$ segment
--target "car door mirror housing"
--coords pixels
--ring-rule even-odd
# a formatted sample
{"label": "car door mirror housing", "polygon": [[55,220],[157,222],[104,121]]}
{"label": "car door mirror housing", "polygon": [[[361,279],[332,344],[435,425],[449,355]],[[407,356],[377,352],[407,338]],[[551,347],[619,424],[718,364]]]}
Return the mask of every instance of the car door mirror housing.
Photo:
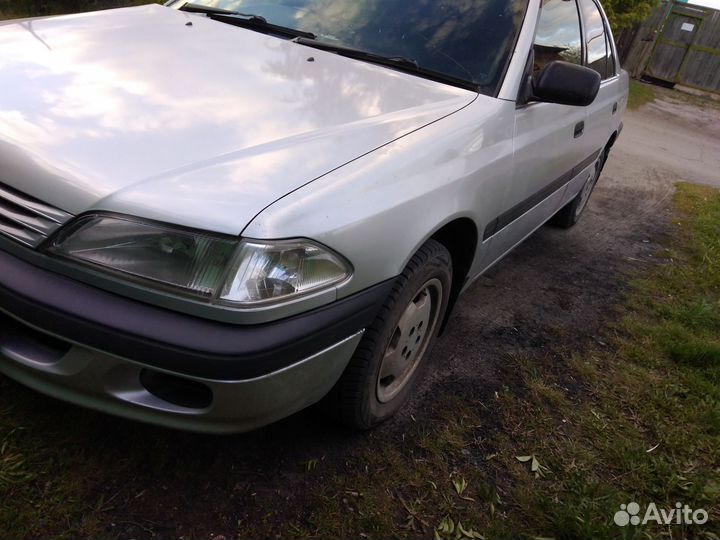
{"label": "car door mirror housing", "polygon": [[547,65],[532,78],[532,100],[574,106],[587,106],[593,103],[600,89],[601,77],[599,73],[589,68],[575,64],[561,61],[553,61]]}

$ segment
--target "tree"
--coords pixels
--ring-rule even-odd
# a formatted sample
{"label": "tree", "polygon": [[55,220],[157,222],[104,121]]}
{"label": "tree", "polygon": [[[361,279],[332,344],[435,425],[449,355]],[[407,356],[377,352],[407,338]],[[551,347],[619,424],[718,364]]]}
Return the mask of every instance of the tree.
{"label": "tree", "polygon": [[660,4],[660,0],[603,0],[603,6],[608,16],[609,21],[614,32],[616,33],[625,28],[632,27],[634,24],[642,21],[649,16],[653,8]]}

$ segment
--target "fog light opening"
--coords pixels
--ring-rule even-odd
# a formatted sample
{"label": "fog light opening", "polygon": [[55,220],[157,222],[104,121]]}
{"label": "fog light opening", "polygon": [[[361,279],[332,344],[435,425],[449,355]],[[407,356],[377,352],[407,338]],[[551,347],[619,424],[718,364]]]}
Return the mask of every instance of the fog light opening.
{"label": "fog light opening", "polygon": [[212,389],[199,382],[148,369],[143,369],[140,374],[140,382],[147,391],[159,398],[174,405],[192,409],[205,409],[211,405],[213,398]]}

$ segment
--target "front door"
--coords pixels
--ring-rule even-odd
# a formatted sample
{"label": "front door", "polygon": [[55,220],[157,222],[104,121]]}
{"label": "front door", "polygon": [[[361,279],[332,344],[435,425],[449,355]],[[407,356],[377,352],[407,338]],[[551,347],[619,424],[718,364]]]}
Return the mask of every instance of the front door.
{"label": "front door", "polygon": [[[560,209],[566,186],[572,178],[573,169],[591,153],[585,134],[586,108],[546,103],[533,102],[516,108],[514,132],[514,168],[513,181],[506,189],[504,210],[486,229],[484,238],[492,237],[490,260],[497,260],[519,243]],[[580,17],[576,0],[544,0],[534,47],[534,71],[538,71],[550,62],[560,60],[579,64],[583,63]]]}

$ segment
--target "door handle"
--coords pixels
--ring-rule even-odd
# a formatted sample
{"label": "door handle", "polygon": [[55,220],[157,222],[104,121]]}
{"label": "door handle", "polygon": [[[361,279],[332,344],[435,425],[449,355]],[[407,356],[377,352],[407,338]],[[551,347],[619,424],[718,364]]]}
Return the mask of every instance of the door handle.
{"label": "door handle", "polygon": [[616,101],[613,105],[612,114],[615,115],[618,109],[618,104]]}
{"label": "door handle", "polygon": [[586,122],[582,121],[577,124],[576,125],[574,129],[574,138],[578,138],[582,136],[584,134],[585,124],[585,123]]}

